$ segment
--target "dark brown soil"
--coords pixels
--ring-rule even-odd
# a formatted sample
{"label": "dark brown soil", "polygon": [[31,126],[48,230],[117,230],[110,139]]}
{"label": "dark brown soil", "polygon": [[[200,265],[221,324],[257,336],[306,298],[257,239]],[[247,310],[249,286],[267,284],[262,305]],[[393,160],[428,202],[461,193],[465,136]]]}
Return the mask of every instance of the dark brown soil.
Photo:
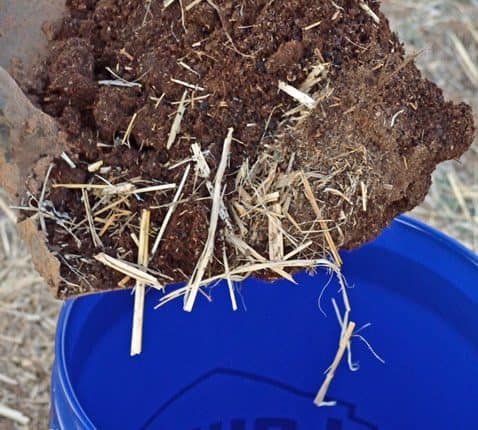
{"label": "dark brown soil", "polygon": [[[392,218],[421,202],[429,187],[431,173],[438,162],[460,156],[471,143],[474,130],[470,107],[444,102],[441,90],[422,78],[411,59],[405,59],[403,49],[375,2],[369,3],[380,18],[379,26],[358,6],[357,0],[336,0],[339,9],[330,2],[298,0],[204,1],[187,11],[190,1],[176,2],[163,11],[162,1],[152,1],[149,13],[143,0],[68,0],[70,16],[44,28],[51,41],[48,59],[40,70],[41,84],[30,85],[29,92],[47,113],[57,118],[69,136],[69,156],[78,164],[74,170],[59,158],[51,178],[53,183],[102,183],[86,166],[101,159],[107,168],[101,176],[114,184],[140,178],[144,186],[154,183],[180,183],[186,164],[174,165],[191,157],[191,144],[195,142],[208,151],[207,161],[215,173],[228,127],[234,127],[234,138],[227,176],[226,203],[234,197],[234,176],[247,157],[252,163],[273,144],[281,155],[278,171],[285,171],[292,152],[296,157],[294,168],[324,176],[339,170],[324,189],[354,190],[348,201],[312,184],[325,219],[333,221],[332,236],[339,247],[355,247],[374,237]],[[133,197],[119,207],[136,214],[128,223],[117,223],[101,237],[103,247],[94,247],[86,224],[74,232],[81,240],[81,249],[70,235],[51,221],[48,225],[50,247],[76,270],[62,264],[61,276],[71,283],[58,293],[60,297],[115,287],[122,277],[92,260],[99,251],[134,262],[138,251],[129,233],[138,233],[140,208],[152,208],[153,241],[175,191],[142,195],[140,200]],[[189,278],[206,241],[211,203],[207,189],[190,176],[183,195],[189,198],[178,205],[151,266],[175,282]],[[329,64],[327,84],[333,90],[297,128],[286,130],[280,123],[285,112],[298,104],[277,87],[280,80],[298,88],[320,58]],[[67,213],[76,223],[86,218],[79,190],[52,188],[49,197],[57,211]],[[170,80],[174,78],[198,87],[188,90],[187,98],[200,97],[187,105],[178,137],[168,151],[166,145],[179,100],[187,88]],[[300,197],[289,212],[302,223],[314,222],[314,214]],[[125,80],[141,84],[130,88],[102,85],[98,81],[115,79],[106,67]],[[249,244],[266,256],[268,243],[263,234],[250,236]],[[222,246],[219,242],[217,258],[208,266],[208,274],[221,272]],[[322,253],[323,233],[311,233],[308,237],[316,240],[315,255]],[[136,113],[128,144],[121,144],[127,127]],[[362,209],[361,182],[367,187],[366,211]],[[90,192],[90,203],[92,207],[99,199]],[[319,26],[305,29],[319,20]]]}

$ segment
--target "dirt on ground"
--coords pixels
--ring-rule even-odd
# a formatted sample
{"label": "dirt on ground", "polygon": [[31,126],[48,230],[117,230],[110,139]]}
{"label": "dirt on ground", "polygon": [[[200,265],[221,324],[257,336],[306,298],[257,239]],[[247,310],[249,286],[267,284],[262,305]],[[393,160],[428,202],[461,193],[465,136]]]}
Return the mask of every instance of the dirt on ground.
{"label": "dirt on ground", "polygon": [[[314,243],[306,250],[309,258],[323,256],[333,247],[352,248],[373,238],[391,219],[421,202],[430,186],[430,175],[439,161],[459,157],[472,142],[474,130],[470,107],[445,102],[441,90],[423,78],[414,65],[414,56],[408,57],[375,3],[367,10],[354,1],[329,2],[313,9],[306,0],[241,2],[203,1],[190,6],[174,2],[164,10],[161,2],[105,0],[97,1],[67,1],[71,16],[43,28],[51,40],[49,54],[34,80],[23,83],[33,101],[58,120],[69,136],[68,155],[76,167],[58,158],[49,180],[54,184],[134,184],[136,188],[179,183],[191,158],[191,144],[198,143],[212,172],[216,172],[228,128],[235,128],[223,194],[234,220],[233,231],[258,253],[265,256],[270,248],[269,205],[249,199],[270,175],[264,168],[245,195],[238,196],[238,173],[245,164],[253,170],[266,154],[273,178],[288,178],[290,187],[298,187],[304,173],[311,186],[320,211],[320,218],[304,193],[293,193],[281,201],[280,226],[284,232],[284,255],[311,239]],[[64,296],[117,287],[124,275],[108,271],[92,257],[100,252],[129,261],[135,261],[140,209],[152,209],[152,239],[157,233],[170,206],[175,190],[138,194],[120,202],[91,187],[82,191],[60,186],[51,188],[47,199],[69,228],[59,226],[58,219],[47,222],[49,248],[60,257],[64,286],[58,295]],[[196,174],[189,176],[178,205],[150,265],[168,282],[190,279],[207,238],[212,199],[204,180]],[[284,91],[278,91],[278,81],[300,89],[315,99],[313,109],[305,108]],[[216,256],[208,267],[208,275],[223,273],[221,236],[216,240]],[[233,266],[245,256],[226,243]],[[85,213],[85,197],[92,210],[96,241]],[[171,130],[181,108],[184,112],[177,135]],[[268,194],[283,190],[275,179]],[[96,163],[103,163],[97,170],[91,168]]]}

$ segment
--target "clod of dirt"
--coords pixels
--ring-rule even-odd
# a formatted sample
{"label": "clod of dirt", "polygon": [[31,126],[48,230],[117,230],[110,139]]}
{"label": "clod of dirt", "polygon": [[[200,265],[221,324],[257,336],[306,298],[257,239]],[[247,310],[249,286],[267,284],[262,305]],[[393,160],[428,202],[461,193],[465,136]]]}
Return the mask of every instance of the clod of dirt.
{"label": "clod of dirt", "polygon": [[[242,275],[257,263],[274,262],[257,275],[265,277],[284,276],[291,259],[309,268],[317,258],[331,255],[340,263],[337,249],[355,247],[371,239],[398,214],[414,207],[425,197],[434,168],[440,161],[459,157],[471,144],[474,131],[471,109],[466,105],[445,102],[440,89],[423,78],[391,30],[377,2],[368,2],[372,12],[357,1],[313,2],[303,0],[170,2],[166,8],[161,2],[106,0],[95,1],[69,0],[70,16],[51,28],[50,54],[45,61],[43,88],[36,93],[45,112],[57,118],[69,137],[67,153],[72,163],[58,157],[51,175],[48,198],[59,218],[47,221],[49,248],[60,255],[63,286],[55,293],[62,297],[133,285],[132,278],[119,271],[108,270],[94,257],[101,252],[133,265],[136,261],[141,209],[151,209],[151,242],[157,244],[147,270],[163,283],[190,280],[206,260],[204,279],[224,273],[224,249],[232,274]],[[215,180],[229,127],[234,129],[226,174],[218,185]],[[216,234],[210,238],[214,190],[223,203],[216,203],[220,223]],[[162,188],[149,192],[133,191],[151,186]],[[211,239],[214,244],[213,256],[206,252]],[[188,165],[195,169],[185,176]]]}
{"label": "clod of dirt", "polygon": [[[18,205],[23,203],[23,198],[27,191],[31,195],[39,195],[43,180],[45,171],[49,163],[60,154],[65,144],[65,137],[59,130],[55,121],[33,106],[15,82],[4,69],[0,66],[0,185],[9,195],[11,203]],[[58,290],[60,283],[58,262],[48,250],[45,244],[45,238],[30,219],[24,219],[18,226],[18,230],[32,256],[33,261],[38,271],[48,283],[55,295]]]}

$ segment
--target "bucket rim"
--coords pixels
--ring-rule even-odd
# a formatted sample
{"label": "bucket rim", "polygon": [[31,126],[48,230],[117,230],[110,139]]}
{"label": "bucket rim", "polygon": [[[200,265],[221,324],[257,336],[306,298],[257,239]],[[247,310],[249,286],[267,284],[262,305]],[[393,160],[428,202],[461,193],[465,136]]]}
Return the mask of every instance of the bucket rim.
{"label": "bucket rim", "polygon": [[[71,411],[75,414],[75,418],[85,430],[95,429],[96,428],[83,409],[77,397],[68,374],[67,367],[65,349],[67,339],[66,334],[69,322],[70,316],[77,299],[71,299],[65,301],[62,306],[58,318],[55,339],[55,364],[60,385]],[[395,224],[425,235],[430,240],[435,241],[439,247],[446,248],[452,253],[478,268],[478,255],[453,238],[423,222],[405,215],[401,215],[394,220],[390,225]],[[478,303],[478,288],[474,294],[465,285],[459,284],[458,288],[460,288],[469,298]],[[98,301],[102,298],[104,293],[99,293],[95,295]]]}

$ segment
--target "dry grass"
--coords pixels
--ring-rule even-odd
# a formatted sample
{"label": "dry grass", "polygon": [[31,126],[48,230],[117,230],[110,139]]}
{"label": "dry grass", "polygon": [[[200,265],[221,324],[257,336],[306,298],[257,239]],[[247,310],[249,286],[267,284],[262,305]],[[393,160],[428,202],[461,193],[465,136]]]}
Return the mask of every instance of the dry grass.
{"label": "dry grass", "polygon": [[33,270],[30,259],[18,238],[12,222],[2,213],[0,217],[0,405],[18,410],[29,419],[29,424],[25,426],[7,419],[0,417],[0,429],[48,429],[49,389],[49,377],[53,356],[53,342],[56,319],[60,303],[51,298],[47,287]]}
{"label": "dry grass", "polygon": [[[18,410],[30,420],[26,427],[0,416],[0,430],[29,428],[36,429],[47,428],[49,401],[49,376],[53,355],[54,324],[60,304],[49,297],[48,291],[32,270],[30,261],[16,235],[11,221],[3,214],[0,206],[0,397],[0,405]],[[468,100],[478,113],[478,89],[474,80],[478,54],[478,7],[476,0],[384,0],[385,7],[395,28],[412,53],[425,48],[417,61],[426,74],[442,87],[448,97],[457,100]],[[478,142],[473,147],[459,162],[447,162],[439,168],[434,177],[434,184],[424,204],[411,213],[457,238],[469,247],[478,251]],[[231,281],[241,274],[227,271]],[[114,84],[135,84],[123,82],[118,76]],[[284,260],[290,260],[294,255],[285,255]],[[279,219],[272,214],[273,220]],[[301,247],[307,248],[308,242]]]}

